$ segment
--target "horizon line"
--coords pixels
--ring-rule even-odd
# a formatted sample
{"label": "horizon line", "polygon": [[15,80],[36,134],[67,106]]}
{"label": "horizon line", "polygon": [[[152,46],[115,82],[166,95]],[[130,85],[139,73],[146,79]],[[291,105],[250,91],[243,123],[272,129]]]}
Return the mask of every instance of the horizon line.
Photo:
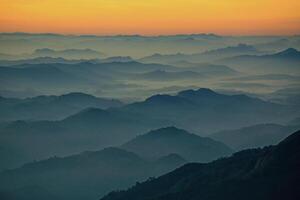
{"label": "horizon line", "polygon": [[92,37],[160,37],[181,36],[198,36],[202,35],[220,37],[282,37],[280,36],[287,37],[296,37],[300,36],[300,33],[294,34],[273,34],[275,35],[269,34],[248,34],[234,34],[230,35],[222,34],[210,33],[212,32],[193,33],[163,34],[141,34],[137,33],[135,34],[124,34],[120,33],[116,34],[88,34],[72,33],[68,33],[48,32],[28,32],[16,31],[14,32],[0,32],[0,35],[6,34],[9,35],[17,34],[32,35],[43,35],[64,36],[74,36],[81,37],[79,36]]}

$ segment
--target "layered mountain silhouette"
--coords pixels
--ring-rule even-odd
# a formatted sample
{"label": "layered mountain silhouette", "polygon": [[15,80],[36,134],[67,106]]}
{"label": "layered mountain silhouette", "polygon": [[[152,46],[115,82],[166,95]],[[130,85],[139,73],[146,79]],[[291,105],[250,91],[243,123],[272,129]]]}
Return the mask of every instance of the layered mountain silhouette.
{"label": "layered mountain silhouette", "polygon": [[59,121],[19,121],[0,123],[0,140],[1,138],[0,151],[1,157],[3,162],[0,163],[0,169],[11,168],[17,167],[25,162],[47,158],[52,155],[68,155],[86,150],[94,150],[108,146],[121,144],[136,136],[137,134],[145,132],[152,128],[158,128],[169,123],[137,115],[129,115],[125,113],[114,111],[110,111],[93,108],[88,108],[78,113]]}
{"label": "layered mountain silhouette", "polygon": [[170,64],[172,65],[183,68],[185,70],[187,70],[197,72],[207,76],[235,76],[240,74],[238,71],[234,70],[229,67],[225,65],[218,65],[206,63],[194,63],[186,61],[178,61]]}
{"label": "layered mountain silhouette", "polygon": [[254,75],[242,76],[228,79],[230,80],[239,81],[261,81],[265,80],[270,81],[283,80],[296,81],[300,81],[300,76],[291,75],[285,74],[267,74],[263,75]]}
{"label": "layered mountain silhouette", "polygon": [[82,93],[70,93],[65,95],[55,96],[39,96],[31,98],[20,99],[0,97],[0,105],[1,111],[0,117],[1,121],[18,120],[59,120],[74,114],[84,109],[91,107],[105,109],[111,107],[117,107],[122,105],[121,101],[116,100],[94,97],[94,96]]}
{"label": "layered mountain silhouette", "polygon": [[74,199],[95,199],[113,189],[121,188],[125,188],[139,181],[168,172],[184,164],[186,161],[179,156],[174,154],[169,155],[150,162],[135,154],[118,148],[109,147],[99,151],[94,151],[86,152],[66,157],[53,157],[46,160],[38,161],[26,164],[19,168],[12,170],[8,170],[0,173],[0,198],[5,200],[12,199]]}
{"label": "layered mountain silhouette", "polygon": [[102,58],[84,59],[77,58],[73,59],[68,59],[61,57],[54,57],[44,56],[42,57],[37,57],[24,59],[20,59],[16,60],[17,59],[11,60],[0,60],[0,66],[12,66],[23,67],[25,67],[21,65],[28,64],[41,64],[39,65],[48,64],[74,64],[87,63],[87,62],[95,64],[105,63],[120,62],[133,62],[134,60],[130,57],[126,57],[118,56]]}
{"label": "layered mountain silhouette", "polygon": [[53,58],[61,57],[67,59],[92,59],[104,57],[105,54],[91,49],[71,49],[57,50],[46,48],[42,48],[44,49],[37,49],[33,52],[31,56],[34,57],[55,57]]}
{"label": "layered mountain silhouette", "polygon": [[171,63],[180,61],[201,62],[210,62],[219,59],[232,56],[244,55],[247,54],[253,55],[262,54],[256,48],[250,45],[244,44],[239,44],[236,46],[230,46],[203,52],[204,53],[189,54],[185,54],[181,53],[165,55],[161,54],[157,54],[157,53],[140,59],[139,61],[149,63]]}
{"label": "layered mountain silhouette", "polygon": [[[226,129],[235,129],[260,123],[278,122],[279,123],[289,121],[299,116],[296,109],[291,106],[285,106],[268,102],[242,95],[226,95],[215,92],[209,89],[200,89],[198,90],[188,90],[180,92],[176,95],[157,95],[150,97],[144,101],[123,106],[104,110],[103,109],[91,108],[83,110],[62,120],[54,121],[24,121],[4,122],[0,124],[1,152],[6,161],[2,163],[1,168],[10,168],[34,159],[41,159],[53,155],[67,155],[85,150],[94,149],[98,149],[110,145],[119,145],[133,138],[137,135],[155,129],[172,125],[183,128],[189,131],[202,135]],[[63,98],[67,104],[80,107],[84,103],[96,106],[99,99],[91,101],[91,97],[82,97],[78,102],[71,95],[71,99]],[[48,102],[40,100],[40,102],[45,102],[44,110],[51,109],[50,103],[54,101],[56,106],[65,104],[59,104],[61,97],[50,97]],[[39,108],[40,112],[36,112],[36,117],[43,117],[42,112]],[[60,113],[63,109],[56,112],[51,110],[52,116]],[[34,150],[39,147],[38,153]],[[44,103],[40,103],[41,109]],[[8,101],[7,105],[13,104]],[[33,140],[35,145],[31,146]],[[44,114],[44,117],[50,117]],[[50,108],[46,108],[48,104]],[[14,140],[17,136],[18,140]]]}
{"label": "layered mountain silhouette", "polygon": [[132,57],[126,56],[112,56],[114,57],[110,57],[102,59],[99,61],[98,62],[106,63],[117,62],[134,62],[134,59],[130,58]]}
{"label": "layered mountain silhouette", "polygon": [[135,153],[143,157],[150,159],[156,159],[163,156],[173,153],[180,155],[188,161],[194,161],[205,162],[210,161],[223,156],[226,156],[232,153],[231,149],[225,145],[221,143],[208,138],[201,137],[197,135],[188,132],[184,130],[173,127],[169,127],[151,131],[146,134],[138,136],[120,147],[122,148]]}
{"label": "layered mountain silhouette", "polygon": [[133,75],[134,78],[139,79],[153,81],[168,81],[185,80],[202,79],[207,78],[206,76],[197,72],[192,71],[188,71],[172,72],[160,70],[158,70],[154,71],[140,74],[137,74]]}
{"label": "layered mountain silhouette", "polygon": [[223,59],[219,61],[220,63],[227,64],[239,70],[250,72],[256,71],[256,73],[278,73],[295,74],[299,75],[300,56],[300,52],[296,49],[292,48],[289,48],[285,50],[274,54],[260,55],[261,56],[253,55],[244,55],[227,58]]}
{"label": "layered mountain silhouette", "polygon": [[199,133],[209,133],[220,130],[229,129],[232,127],[240,127],[263,123],[273,122],[282,123],[282,115],[293,118],[292,115],[295,115],[298,111],[292,107],[271,103],[244,95],[226,95],[215,92],[209,89],[202,88],[197,90],[187,90],[179,92],[177,95],[155,95],[148,98],[144,101],[130,104],[120,108],[122,110],[128,113],[142,114],[151,118],[162,119],[168,119],[169,121],[173,121],[176,126],[185,128],[187,130],[192,130]]}
{"label": "layered mountain silhouette", "polygon": [[113,192],[101,199],[104,200],[144,200],[148,199],[155,200],[181,200],[204,199],[202,200],[241,199],[250,200],[254,199],[261,200],[277,200],[281,199],[294,200],[300,198],[299,185],[299,180],[300,174],[299,170],[300,160],[300,132],[298,131],[287,138],[275,146],[266,147],[262,149],[254,149],[241,151],[228,158],[220,159],[207,164],[188,164],[165,175],[136,185],[125,191],[119,191]]}
{"label": "layered mountain silhouette", "polygon": [[38,57],[29,59],[9,60],[0,60],[0,66],[12,66],[16,65],[31,64],[42,64],[59,63],[72,64],[77,63],[82,61],[78,60],[69,60],[59,57],[56,58],[52,57]]}
{"label": "layered mountain silhouette", "polygon": [[126,80],[130,79],[132,74],[139,73],[145,73],[157,70],[178,71],[177,68],[169,65],[153,64],[144,64],[136,62],[107,62],[103,60],[101,61],[87,61],[76,63],[59,63],[37,64],[24,64],[4,67],[0,67],[0,81],[1,85],[0,89],[11,90],[23,90],[27,88],[33,88],[38,91],[43,91],[43,93],[66,93],[66,91],[78,91],[78,87],[82,91],[90,91],[91,89],[95,90],[101,88],[106,88],[106,85],[113,84],[120,84],[120,80]]}
{"label": "layered mountain silhouette", "polygon": [[261,124],[234,130],[227,130],[218,132],[209,136],[212,138],[221,141],[226,144],[232,148],[236,150],[240,150],[244,149],[261,147],[269,145],[273,145],[276,144],[283,139],[300,128],[299,124],[292,126],[287,126],[275,124]]}
{"label": "layered mountain silhouette", "polygon": [[38,65],[30,65],[19,67],[0,67],[0,82],[2,86],[6,88],[19,87],[31,87],[36,84],[36,88],[43,87],[55,87],[63,85],[66,87],[74,85],[78,85],[83,83],[87,83],[88,81],[79,76],[66,72],[54,65],[44,64],[42,67]]}

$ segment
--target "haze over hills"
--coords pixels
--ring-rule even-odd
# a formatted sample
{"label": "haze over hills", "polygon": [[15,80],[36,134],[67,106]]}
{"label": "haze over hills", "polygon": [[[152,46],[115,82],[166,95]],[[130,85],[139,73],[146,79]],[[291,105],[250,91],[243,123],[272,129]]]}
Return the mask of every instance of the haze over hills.
{"label": "haze over hills", "polygon": [[300,52],[296,49],[290,48],[283,51],[274,54],[262,55],[258,56],[254,55],[245,55],[228,58],[222,59],[217,62],[229,65],[240,71],[252,72],[255,71],[261,73],[281,73],[290,74],[294,75],[295,74],[299,75],[300,57]]}
{"label": "haze over hills", "polygon": [[[94,150],[109,146],[121,144],[141,133],[148,131],[151,128],[158,128],[169,123],[163,121],[149,118],[139,115],[128,115],[122,112],[102,110],[103,109],[88,108],[76,114],[59,121],[20,121],[0,123],[0,137],[1,141],[0,148],[0,152],[3,162],[0,163],[0,169],[11,168],[17,167],[25,162],[39,159],[43,159],[53,155],[68,155],[86,150]],[[32,144],[34,140],[34,146]]]}
{"label": "haze over hills", "polygon": [[186,61],[178,61],[170,64],[178,67],[182,67],[184,70],[188,70],[196,72],[209,76],[209,75],[213,77],[214,75],[223,76],[235,76],[240,74],[238,71],[234,70],[227,66],[223,65],[218,65],[206,63],[194,63]]}
{"label": "haze over hills", "polygon": [[143,135],[137,136],[137,137],[122,145],[121,148],[122,148],[135,153],[143,157],[151,159],[156,159],[163,156],[173,153],[180,155],[188,161],[193,162],[197,161],[200,162],[205,162],[213,160],[220,157],[229,155],[233,151],[225,145],[221,143],[208,138],[201,137],[190,133],[184,130],[173,127],[168,127],[160,129],[151,131]]}
{"label": "haze over hills", "polygon": [[[39,67],[49,66],[50,64],[69,74],[73,80],[64,87],[63,83],[59,88],[53,81],[56,77],[52,76],[50,81],[33,80],[29,77],[24,77],[23,82],[18,78],[7,75],[5,71],[1,72],[3,81],[0,88],[0,94],[12,97],[31,97],[35,95],[57,95],[75,91],[127,101],[140,100],[160,92],[165,88],[172,88],[179,86],[186,88],[191,86],[233,90],[237,89],[246,93],[265,94],[288,87],[298,81],[292,78],[284,81],[283,78],[270,81],[268,74],[295,75],[299,74],[297,68],[287,69],[284,64],[277,63],[276,71],[268,70],[261,70],[247,68],[243,69],[238,66],[222,63],[224,58],[249,55],[254,56],[269,55],[277,51],[283,51],[282,48],[290,48],[299,49],[299,37],[279,37],[275,36],[237,37],[217,36],[213,37],[201,34],[191,35],[157,36],[146,37],[137,35],[131,36],[126,35],[108,36],[85,35],[81,36],[34,34],[1,34],[0,43],[7,47],[9,43],[9,48],[0,50],[3,55],[11,55],[9,59],[0,61],[0,66],[10,66],[14,68],[31,67],[22,64],[35,64]],[[38,49],[55,51],[76,50],[93,50],[107,53],[107,56],[98,58],[83,58],[79,56],[70,59],[43,57],[39,58],[26,57],[21,58],[17,56],[33,52]],[[172,73],[171,78],[156,83],[153,79],[133,78],[136,73],[147,73],[159,70],[169,72],[182,72],[188,71],[193,79],[183,78]],[[136,62],[146,55],[161,55],[157,62],[165,65],[146,65]],[[290,46],[283,45],[281,49],[260,48],[259,44],[272,42],[285,39]],[[261,75],[267,75],[251,83],[243,79],[231,81],[226,78],[239,78],[236,76]],[[207,79],[197,78],[199,72],[201,76],[209,77]],[[165,57],[170,57],[172,61],[164,62]],[[62,68],[61,64],[68,65]]]}
{"label": "haze over hills", "polygon": [[[243,95],[228,95],[220,94],[208,89],[201,89],[197,90],[188,90],[180,92],[176,95],[157,95],[150,97],[144,101],[105,110],[93,108],[83,110],[62,120],[54,121],[19,121],[2,123],[0,127],[1,147],[2,156],[7,160],[2,168],[17,166],[27,160],[38,159],[53,155],[66,155],[90,149],[96,149],[110,145],[117,145],[129,140],[138,134],[146,132],[151,129],[155,129],[172,125],[203,135],[225,129],[235,129],[260,123],[277,122],[285,123],[299,116],[298,111],[293,106],[289,106],[271,103]],[[36,101],[38,100],[40,105],[32,105],[31,108],[38,107],[37,111],[31,113],[29,108],[26,113],[30,113],[28,117],[33,118],[34,114],[36,118],[44,116],[46,118],[62,115],[63,111],[67,112],[68,107],[61,103],[61,99],[66,102],[69,106],[73,104],[74,108],[78,109],[90,106],[99,106],[100,100],[91,96],[79,95],[81,99],[77,100],[78,96],[74,94],[60,97],[48,97],[32,98]],[[4,102],[3,107],[7,110],[6,116],[17,117],[17,113],[12,110],[25,109],[17,102],[20,100],[10,99],[3,99]],[[39,148],[39,152],[35,152],[31,144],[31,140],[36,142],[35,148]],[[4,105],[18,105],[9,112],[9,106]],[[21,117],[26,117],[24,113],[20,113]],[[20,139],[15,140],[16,136]],[[58,111],[53,110],[56,107]],[[44,142],[47,137],[47,143]]]}
{"label": "haze over hills", "polygon": [[[147,200],[244,199],[291,199],[299,182],[297,178],[299,144],[295,144],[289,139],[277,146],[242,151],[226,159],[233,151],[275,144],[299,128],[300,104],[299,62],[300,36],[224,36],[212,34],[185,34],[152,36],[134,35],[75,35],[16,33],[0,33],[0,200],[73,199],[99,199],[110,191],[127,189],[136,183],[130,190],[111,193],[105,199]],[[204,164],[189,164],[182,168],[174,170],[187,162],[209,162],[216,159],[220,160]],[[159,178],[152,178],[173,171]],[[81,31],[87,31],[85,26]]]}
{"label": "haze over hills", "polygon": [[86,152],[66,157],[53,157],[45,160],[29,163],[19,168],[11,170],[4,171],[0,173],[0,198],[9,199],[59,199],[96,199],[101,196],[114,189],[121,188],[125,188],[139,181],[147,179],[154,176],[160,175],[184,164],[185,160],[174,154],[160,158],[156,161],[148,161],[140,157],[133,153],[117,148],[110,147],[99,151],[90,152]]}
{"label": "haze over hills", "polygon": [[282,80],[282,81],[286,80],[295,81],[300,81],[300,76],[291,75],[285,74],[265,74],[263,75],[251,75],[238,77],[234,78],[230,78],[230,80],[236,80],[241,81],[239,80],[246,81],[258,81],[262,80],[266,81],[270,80],[271,81]]}
{"label": "haze over hills", "polygon": [[[80,62],[81,63],[69,64],[54,63],[44,64],[25,64],[7,67],[0,67],[0,77],[1,89],[12,90],[20,90],[28,88],[33,88],[36,90],[51,94],[60,93],[66,93],[72,91],[95,91],[100,87],[105,88],[104,85],[117,84],[123,79],[128,80],[130,76],[125,74],[138,73],[144,73],[156,70],[168,70],[172,71],[177,70],[175,67],[171,66],[156,64],[145,64],[134,62],[118,62],[102,63]],[[107,87],[108,90],[112,89]]]}
{"label": "haze over hills", "polygon": [[187,79],[185,80],[192,79],[190,80],[197,79],[203,79],[208,78],[204,75],[196,72],[190,71],[171,72],[161,70],[158,70],[154,71],[140,74],[136,74],[132,77],[139,79],[153,81],[175,81],[182,80]]}
{"label": "haze over hills", "polygon": [[0,97],[0,106],[1,110],[0,119],[1,121],[18,120],[57,120],[62,119],[78,112],[86,108],[92,107],[97,108],[105,109],[111,107],[117,107],[122,105],[121,101],[116,100],[94,97],[94,96],[82,93],[70,93],[65,95],[57,96],[39,96],[31,98],[20,99]]}
{"label": "haze over hills", "polygon": [[298,131],[287,138],[275,146],[266,147],[262,149],[252,149],[239,152],[228,158],[220,159],[207,164],[188,164],[160,177],[136,185],[125,191],[120,191],[112,192],[100,200],[144,200],[148,199],[159,200],[170,200],[176,199],[180,200],[203,199],[215,200],[228,199],[256,199],[260,200],[289,199],[298,199],[300,195],[298,190],[299,186],[300,144],[300,132]]}
{"label": "haze over hills", "polygon": [[202,88],[198,90],[188,90],[179,92],[177,95],[155,95],[150,97],[144,101],[130,104],[120,108],[122,110],[128,113],[137,114],[142,114],[151,118],[162,119],[167,119],[174,122],[176,126],[200,133],[214,132],[215,131],[225,129],[230,129],[231,126],[236,128],[270,121],[280,123],[284,121],[282,118],[283,115],[290,117],[293,115],[297,115],[292,107],[271,103],[244,95],[226,95],[215,92],[209,89]]}
{"label": "haze over hills", "polygon": [[70,64],[74,63],[78,63],[78,60],[67,60],[63,58],[59,57],[58,58],[48,57],[37,57],[35,58],[28,59],[10,60],[0,60],[0,65],[3,66],[12,66],[16,65],[31,64],[41,64],[58,63],[66,63]]}
{"label": "haze over hills", "polygon": [[46,48],[42,48],[44,49],[37,49],[33,52],[31,56],[34,57],[55,57],[53,58],[61,57],[67,59],[97,59],[101,58],[105,56],[105,54],[91,49],[71,49],[57,50]]}
{"label": "haze over hills", "polygon": [[262,147],[276,144],[292,133],[296,131],[300,128],[299,124],[292,126],[287,126],[275,124],[260,124],[252,126],[234,130],[226,130],[215,133],[209,136],[214,139],[222,142],[229,146],[235,150],[240,150],[252,148]]}
{"label": "haze over hills", "polygon": [[167,55],[155,54],[140,59],[139,61],[149,63],[171,63],[180,61],[201,62],[209,62],[213,61],[217,59],[233,56],[243,55],[248,54],[252,54],[256,55],[261,53],[254,47],[249,45],[243,44],[239,44],[236,46],[232,46],[206,51],[202,53],[192,54],[184,54],[180,53]]}

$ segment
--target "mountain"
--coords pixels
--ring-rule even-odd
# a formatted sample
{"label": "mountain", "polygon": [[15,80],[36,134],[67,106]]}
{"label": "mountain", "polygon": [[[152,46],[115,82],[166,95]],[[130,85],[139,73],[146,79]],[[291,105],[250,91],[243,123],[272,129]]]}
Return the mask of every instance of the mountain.
{"label": "mountain", "polygon": [[115,57],[97,58],[89,58],[91,59],[85,58],[80,58],[68,59],[61,57],[56,57],[45,56],[41,57],[37,57],[22,59],[14,59],[6,60],[4,59],[0,60],[0,66],[10,66],[21,65],[17,67],[22,67],[22,65],[27,64],[53,64],[57,63],[64,64],[78,64],[87,62],[95,64],[105,63],[120,62],[133,62],[134,60],[130,57],[120,57],[122,56]]}
{"label": "mountain", "polygon": [[205,59],[213,60],[220,59],[220,57],[226,57],[249,54],[253,54],[254,55],[262,53],[259,51],[253,46],[245,44],[239,44],[235,46],[230,46],[213,50],[207,51],[201,54],[202,57],[208,57]]}
{"label": "mountain", "polygon": [[[233,151],[228,147],[221,143],[208,138],[201,137],[197,135],[188,132],[184,130],[173,127],[169,127],[151,131],[143,135],[138,136],[120,147],[122,148],[135,153],[143,157],[151,159],[156,159],[163,156],[173,153],[180,155],[184,158],[189,161],[194,161],[205,162],[213,160],[220,157],[229,155]],[[152,150],[155,149],[155,151]]]}
{"label": "mountain", "polygon": [[53,58],[55,57],[37,57],[35,58],[28,59],[10,60],[0,60],[0,66],[12,66],[16,65],[31,64],[41,64],[60,63],[71,64],[81,62],[78,60],[69,60],[59,57]]}
{"label": "mountain", "polygon": [[42,48],[44,49],[37,49],[33,52],[31,56],[34,57],[52,57],[56,58],[61,57],[67,59],[91,59],[100,58],[104,56],[104,54],[100,52],[90,49],[71,49],[57,50],[46,48]]}
{"label": "mountain", "polygon": [[[226,129],[233,129],[260,123],[267,123],[271,122],[276,123],[284,123],[296,117],[299,111],[293,107],[280,105],[244,95],[229,95],[221,94],[206,88],[201,88],[197,90],[187,90],[179,92],[177,95],[165,95],[163,94],[151,96],[144,101],[138,102],[123,106],[118,109],[133,115],[137,114],[141,114],[150,118],[168,120],[173,122],[173,125],[183,128],[192,132],[196,132],[202,134],[214,132]],[[286,120],[281,117],[286,115]]]}
{"label": "mountain", "polygon": [[[147,161],[133,153],[117,148],[110,147],[99,151],[90,151],[66,157],[54,157],[44,160],[33,162],[16,169],[4,171],[0,174],[0,189],[4,195],[9,196],[13,199],[49,199],[53,198],[58,199],[97,199],[99,195],[103,195],[113,189],[121,188],[125,188],[139,181],[145,180],[149,177],[157,176],[170,171],[184,164],[186,162],[177,155],[170,155],[151,162]],[[3,199],[2,195],[0,192],[0,198]]]}
{"label": "mountain", "polygon": [[189,55],[180,53],[174,54],[167,54],[169,55],[156,53],[155,54],[148,56],[142,58],[138,60],[139,62],[148,63],[160,63],[165,64],[180,61],[184,60],[188,60]]}
{"label": "mountain", "polygon": [[285,74],[264,74],[262,75],[250,75],[237,77],[228,79],[228,80],[241,81],[260,81],[264,80],[277,81],[283,80],[294,81],[300,81],[300,76],[291,75]]}
{"label": "mountain", "polygon": [[279,51],[283,49],[284,48],[288,48],[292,46],[298,46],[289,39],[291,38],[281,38],[273,40],[267,42],[265,41],[254,45],[259,49],[271,50],[275,50]]}
{"label": "mountain", "polygon": [[170,64],[173,65],[177,67],[179,67],[183,70],[187,70],[197,72],[207,76],[235,76],[240,74],[238,71],[234,70],[227,66],[223,65],[218,65],[206,63],[194,63],[186,61],[178,61]]}
{"label": "mountain", "polygon": [[122,105],[121,101],[116,100],[100,98],[90,95],[82,93],[69,93],[64,95],[56,96],[39,96],[31,98],[20,99],[8,98],[0,97],[0,110],[1,108],[0,120],[4,121],[13,120],[55,120],[62,119],[66,117],[74,114],[86,108],[92,107],[97,108],[105,109],[111,107],[117,107]]}
{"label": "mountain", "polygon": [[[190,132],[196,133],[202,135],[227,129],[235,129],[260,123],[285,123],[299,116],[299,111],[292,106],[285,106],[264,101],[243,95],[226,95],[215,92],[209,89],[202,89],[196,90],[188,90],[180,92],[176,95],[154,95],[143,101],[104,110],[103,109],[89,108],[79,112],[62,120],[52,121],[24,121],[4,122],[0,123],[0,152],[2,159],[7,161],[1,163],[0,169],[15,167],[27,161],[35,159],[43,159],[52,155],[67,155],[85,150],[91,150],[113,145],[119,145],[133,138],[139,134],[162,127],[175,126],[183,128]],[[65,98],[66,103],[77,106],[76,102],[69,101]],[[79,100],[80,106],[83,100]]]}
{"label": "mountain", "polygon": [[154,71],[140,74],[136,74],[132,76],[135,78],[144,80],[155,81],[170,81],[194,79],[202,79],[206,78],[206,76],[196,72],[192,71],[188,71],[172,72],[161,70],[158,70]]}
{"label": "mountain", "polygon": [[299,129],[299,126],[286,126],[275,124],[261,124],[234,130],[227,130],[218,132],[209,136],[214,139],[222,142],[234,149],[239,150],[251,148],[263,147],[264,146],[277,144],[280,141],[289,135]]}
{"label": "mountain", "polygon": [[258,55],[244,55],[232,57],[227,58],[219,60],[218,63],[226,64],[231,66],[238,70],[247,72],[266,73],[282,73],[294,75],[299,75],[300,57],[300,52],[294,48],[290,48],[283,51],[274,54],[262,55],[256,56]]}
{"label": "mountain", "polygon": [[21,88],[34,88],[38,90],[44,88],[63,88],[60,86],[68,87],[72,87],[84,84],[86,85],[90,82],[76,74],[72,74],[60,69],[58,65],[54,64],[43,64],[43,66],[37,65],[31,65],[11,67],[0,67],[0,78],[1,88],[10,89],[10,88],[14,89]]}
{"label": "mountain", "polygon": [[152,128],[157,128],[169,123],[167,122],[153,119],[140,115],[131,115],[118,111],[112,111],[93,108],[88,108],[62,120],[56,121],[19,121],[0,123],[0,156],[3,160],[0,164],[0,170],[7,168],[12,168],[17,167],[28,161],[44,159],[53,155],[63,156],[72,154],[87,150],[93,150],[109,146],[119,145],[133,138],[139,133],[148,131]]}
{"label": "mountain", "polygon": [[300,174],[299,170],[300,160],[300,130],[287,138],[275,146],[266,147],[262,149],[254,149],[241,151],[228,158],[223,158],[207,164],[197,164],[195,163],[187,164],[169,173],[154,179],[149,180],[145,182],[137,184],[129,189],[124,191],[115,191],[102,198],[101,200],[149,200],[190,200],[194,199],[209,200],[216,200],[231,199],[236,200],[241,199],[250,200],[254,199],[261,200],[281,200],[279,199],[294,200],[300,198],[299,185],[299,180]]}
{"label": "mountain", "polygon": [[115,57],[110,57],[102,59],[101,60],[100,62],[104,63],[119,62],[134,62],[134,61],[131,57],[127,56],[113,56]]}
{"label": "mountain", "polygon": [[[33,89],[37,91],[41,91],[45,94],[57,94],[66,93],[72,91],[96,91],[100,88],[111,95],[111,90],[110,85],[119,84],[117,85],[123,84],[123,81],[127,81],[131,78],[131,74],[138,73],[145,73],[157,70],[176,71],[178,68],[169,65],[153,64],[144,64],[136,62],[112,62],[108,63],[96,60],[98,61],[88,61],[76,63],[59,63],[37,64],[24,64],[5,67],[0,67],[0,83],[1,85],[0,90],[21,91],[28,89]],[[117,93],[114,90],[113,94]]]}
{"label": "mountain", "polygon": [[139,59],[140,62],[151,63],[164,63],[164,64],[177,62],[181,61],[196,62],[210,62],[219,59],[227,57],[234,56],[249,54],[254,54],[254,55],[258,54],[262,54],[256,48],[250,45],[243,44],[239,44],[236,46],[230,46],[222,48],[206,51],[202,53],[189,54],[185,54],[181,53],[164,55],[162,54],[155,54],[148,56]]}
{"label": "mountain", "polygon": [[177,70],[176,67],[168,65],[158,64],[145,64],[134,61],[130,61],[132,62],[112,62],[104,63],[100,65],[102,68],[114,70],[119,72],[130,73],[135,73],[150,72],[154,70],[164,70],[173,71]]}

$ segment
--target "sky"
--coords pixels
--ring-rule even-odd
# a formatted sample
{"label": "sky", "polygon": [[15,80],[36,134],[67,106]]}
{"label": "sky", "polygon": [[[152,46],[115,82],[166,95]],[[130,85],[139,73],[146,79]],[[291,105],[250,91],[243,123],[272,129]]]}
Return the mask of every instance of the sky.
{"label": "sky", "polygon": [[47,32],[69,34],[95,34],[100,35],[123,34],[160,35],[169,34],[206,33],[212,33],[226,35],[289,35],[300,34],[300,0],[0,0],[0,32],[23,32],[42,33]]}

